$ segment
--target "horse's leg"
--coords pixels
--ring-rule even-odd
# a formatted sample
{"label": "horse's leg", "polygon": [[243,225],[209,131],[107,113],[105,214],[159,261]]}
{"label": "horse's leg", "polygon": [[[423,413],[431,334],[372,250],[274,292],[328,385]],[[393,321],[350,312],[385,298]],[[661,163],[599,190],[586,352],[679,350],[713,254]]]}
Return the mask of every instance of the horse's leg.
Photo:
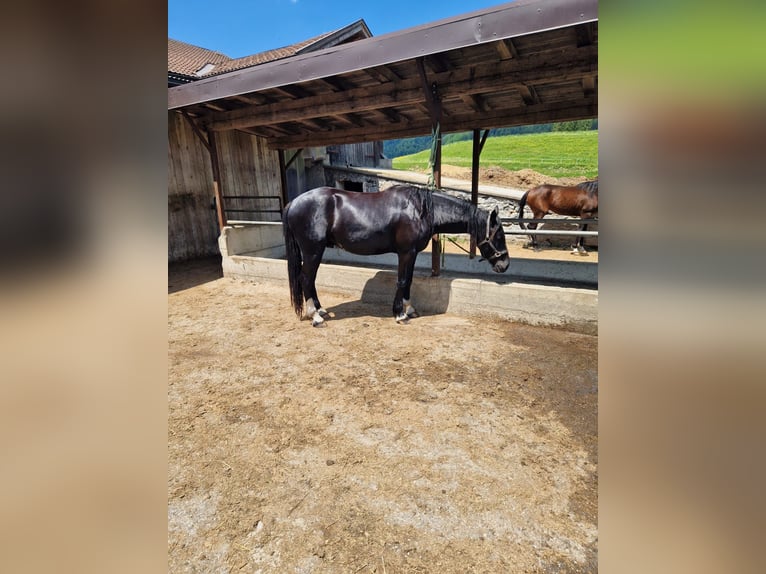
{"label": "horse's leg", "polygon": [[303,263],[301,274],[301,279],[305,300],[306,298],[306,318],[312,320],[312,327],[322,326],[325,318],[329,316],[326,310],[322,308],[318,298],[315,282],[317,273],[322,257],[324,250],[323,246],[319,251],[306,256]]}
{"label": "horse's leg", "polygon": [[417,252],[415,252],[412,257],[410,262],[406,270],[407,274],[406,278],[406,282],[403,289],[403,310],[408,318],[415,318],[419,316],[419,314],[411,303],[410,292],[414,274],[414,268],[417,256]]}
{"label": "horse's leg", "polygon": [[[585,236],[579,236],[577,243],[573,248],[572,254],[577,253],[583,255],[588,255],[587,251],[584,247],[584,242]],[[591,211],[584,211],[579,215],[583,219],[590,219],[594,218],[594,213]],[[588,223],[584,223],[580,225],[580,231],[587,231],[589,225]]]}
{"label": "horse's leg", "polygon": [[[532,208],[533,214],[533,219],[540,219],[544,217],[547,212],[538,211]],[[535,248],[538,248],[539,246],[536,235],[530,235],[530,245]],[[530,230],[536,230],[538,226],[538,222],[527,223]]]}
{"label": "horse's leg", "polygon": [[[577,243],[573,252],[576,252],[582,255],[588,255],[587,251],[584,247],[584,236],[579,236]],[[580,231],[587,231],[588,227],[588,223],[580,225]]]}
{"label": "horse's leg", "polygon": [[398,257],[398,271],[397,288],[393,304],[393,313],[397,323],[407,323],[410,317],[417,317],[418,315],[411,303],[410,298],[410,290],[414,272],[414,267],[417,255],[416,251],[412,250],[404,253],[400,253]]}

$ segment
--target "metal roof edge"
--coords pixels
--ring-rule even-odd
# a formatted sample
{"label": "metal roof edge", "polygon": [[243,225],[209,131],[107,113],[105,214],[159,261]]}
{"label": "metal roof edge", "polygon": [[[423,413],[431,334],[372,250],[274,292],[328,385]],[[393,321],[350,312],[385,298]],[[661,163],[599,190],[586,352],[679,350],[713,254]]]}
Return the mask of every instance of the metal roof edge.
{"label": "metal roof edge", "polygon": [[301,54],[313,51],[318,51],[324,49],[321,44],[331,43],[336,40],[351,32],[362,31],[368,40],[372,35],[364,19],[361,18],[339,29],[320,37],[314,41],[299,49],[296,54]]}
{"label": "metal roof edge", "polygon": [[404,30],[287,58],[223,74],[189,84],[168,89],[168,110],[237,95],[387,64],[449,50],[598,20],[598,0],[520,0],[513,2]]}

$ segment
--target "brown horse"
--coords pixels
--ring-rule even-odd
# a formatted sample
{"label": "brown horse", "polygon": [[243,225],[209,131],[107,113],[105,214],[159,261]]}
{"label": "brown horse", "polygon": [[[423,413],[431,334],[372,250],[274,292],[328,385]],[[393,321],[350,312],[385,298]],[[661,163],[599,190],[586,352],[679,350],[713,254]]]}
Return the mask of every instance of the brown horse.
{"label": "brown horse", "polygon": [[[575,186],[563,186],[547,184],[540,185],[526,192],[519,201],[519,224],[522,229],[527,229],[522,221],[524,208],[527,205],[532,211],[534,219],[542,219],[546,214],[553,213],[585,219],[596,219],[598,215],[598,178],[592,181],[587,181]],[[580,236],[576,244],[577,251],[585,252],[583,245],[584,237]],[[535,230],[538,222],[529,222],[528,229]],[[535,235],[530,235],[531,246],[537,246]],[[586,231],[588,224],[580,225],[580,231]]]}

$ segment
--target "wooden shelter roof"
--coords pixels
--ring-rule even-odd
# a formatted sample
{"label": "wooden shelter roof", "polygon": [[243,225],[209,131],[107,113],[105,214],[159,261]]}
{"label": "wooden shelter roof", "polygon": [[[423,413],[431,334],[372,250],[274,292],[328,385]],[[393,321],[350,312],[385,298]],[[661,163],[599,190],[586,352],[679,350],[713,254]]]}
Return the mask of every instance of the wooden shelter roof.
{"label": "wooden shelter roof", "polygon": [[413,28],[276,60],[170,88],[168,109],[182,109],[208,130],[217,131],[236,129],[266,138],[272,148],[282,149],[392,139],[430,134],[434,119],[438,119],[443,133],[476,129],[573,120],[597,117],[598,0],[520,0],[514,2]]}

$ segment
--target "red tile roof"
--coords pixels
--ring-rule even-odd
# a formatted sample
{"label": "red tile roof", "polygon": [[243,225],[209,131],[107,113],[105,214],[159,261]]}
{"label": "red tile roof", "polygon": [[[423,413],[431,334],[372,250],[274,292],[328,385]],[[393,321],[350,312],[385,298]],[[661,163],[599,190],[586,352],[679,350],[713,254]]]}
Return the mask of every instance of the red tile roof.
{"label": "red tile roof", "polygon": [[231,58],[221,53],[199,47],[169,38],[168,41],[168,72],[185,76],[195,77],[195,73],[209,63],[213,64],[217,66],[225,62],[231,61]]}
{"label": "red tile roof", "polygon": [[[292,56],[331,36],[356,25],[361,25],[367,33],[362,33],[365,38],[369,34],[365,23],[361,20],[340,30],[332,31],[286,47],[279,48],[239,58],[231,58],[223,54],[176,40],[168,38],[168,75],[179,76],[188,81],[200,78],[208,77]],[[213,67],[200,73],[206,65],[211,63]]]}

